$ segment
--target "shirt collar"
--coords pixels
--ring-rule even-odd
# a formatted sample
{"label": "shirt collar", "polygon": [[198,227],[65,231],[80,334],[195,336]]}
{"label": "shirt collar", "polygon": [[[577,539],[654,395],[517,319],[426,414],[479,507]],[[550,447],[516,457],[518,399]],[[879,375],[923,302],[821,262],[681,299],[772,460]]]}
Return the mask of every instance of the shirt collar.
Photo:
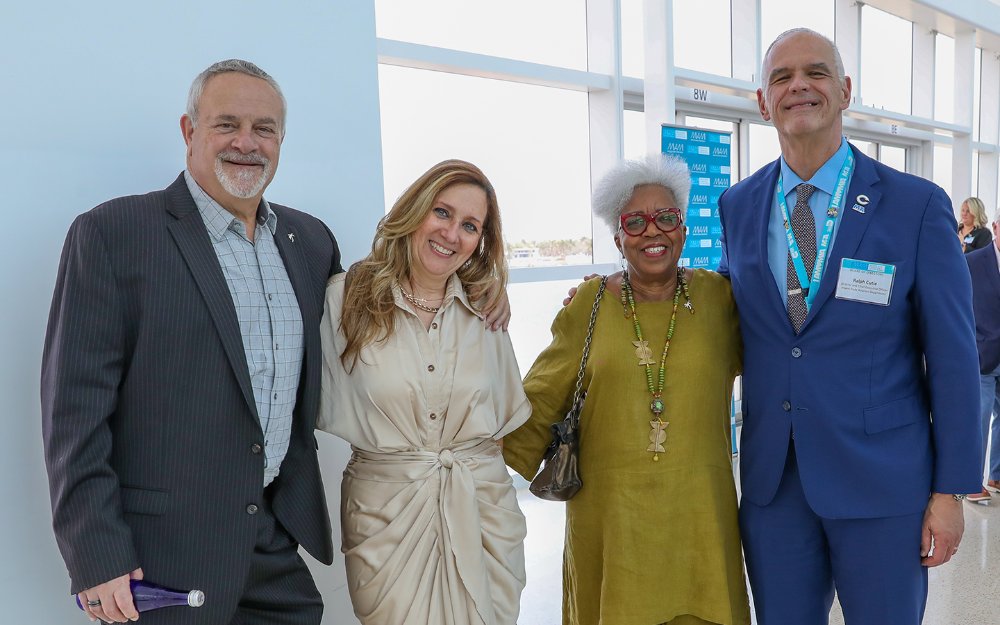
{"label": "shirt collar", "polygon": [[998,264],[998,269],[1000,269],[1000,248],[998,248],[998,241],[994,240],[991,244],[996,255]]}
{"label": "shirt collar", "polygon": [[842,142],[836,153],[827,160],[808,181],[803,181],[787,164],[783,156],[780,163],[783,187],[786,197],[791,194],[799,184],[805,182],[832,197],[836,186],[842,166],[850,148],[845,138],[842,137]]}
{"label": "shirt collar", "polygon": [[[213,199],[198,184],[188,170],[185,170],[184,175],[190,193],[202,217],[210,236],[217,242],[222,240],[227,230],[233,230],[238,233],[244,233],[242,222]],[[262,198],[257,213],[257,223],[266,227],[273,236],[276,229],[277,216],[270,208],[266,200]]]}
{"label": "shirt collar", "polygon": [[[447,284],[444,298],[441,307],[443,309],[453,300],[458,301],[475,316],[481,319],[485,319],[485,316],[473,306],[469,300],[462,282],[456,273],[450,276]],[[402,294],[400,285],[397,282],[392,288],[396,306],[405,309],[409,309]]]}

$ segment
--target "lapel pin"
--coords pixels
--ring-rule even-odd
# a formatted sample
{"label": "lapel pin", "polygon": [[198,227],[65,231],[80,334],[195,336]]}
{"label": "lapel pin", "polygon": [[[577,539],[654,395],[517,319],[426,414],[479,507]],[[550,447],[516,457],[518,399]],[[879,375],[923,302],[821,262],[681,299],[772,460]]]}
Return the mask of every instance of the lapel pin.
{"label": "lapel pin", "polygon": [[294,243],[296,239],[294,233],[288,233],[288,239],[293,243]]}
{"label": "lapel pin", "polygon": [[865,209],[863,205],[858,205],[860,204],[855,203],[852,207],[853,210],[861,214],[865,214]]}
{"label": "lapel pin", "polygon": [[870,202],[869,196],[861,194],[856,197],[856,203],[862,206],[867,206]]}

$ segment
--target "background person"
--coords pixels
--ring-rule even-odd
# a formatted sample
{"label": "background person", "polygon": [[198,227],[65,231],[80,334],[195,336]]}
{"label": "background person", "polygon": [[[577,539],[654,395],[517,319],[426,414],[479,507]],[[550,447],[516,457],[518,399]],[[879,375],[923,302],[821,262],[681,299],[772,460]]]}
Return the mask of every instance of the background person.
{"label": "background person", "polygon": [[[980,412],[984,454],[987,470],[986,486],[978,493],[969,496],[969,500],[982,500],[990,498],[989,490],[1000,494],[1000,210],[991,225],[994,235],[993,244],[966,255],[971,276],[976,329],[976,339],[980,369]],[[992,430],[992,442],[986,447]]]}
{"label": "background person", "polygon": [[324,350],[323,387],[319,427],[350,442],[354,452],[343,476],[341,518],[349,591],[357,617],[365,624],[418,623],[513,625],[518,619],[520,594],[525,582],[523,542],[527,528],[497,442],[530,415],[508,334],[486,331],[482,310],[503,298],[507,274],[496,193],[486,176],[472,164],[451,159],[432,167],[405,191],[379,226],[369,256],[330,281],[322,330]]}
{"label": "background person", "polygon": [[969,197],[961,204],[960,220],[958,231],[959,238],[962,243],[963,252],[968,253],[974,250],[983,248],[988,246],[992,239],[988,225],[988,220],[983,202],[978,197]]}
{"label": "background person", "polygon": [[[627,269],[609,277],[598,315],[583,383],[587,395],[580,420],[580,472],[584,486],[568,503],[564,553],[563,624],[619,623],[624,625],[693,624],[748,624],[750,620],[737,523],[737,503],[731,463],[730,404],[733,381],[740,367],[740,342],[735,308],[728,282],[713,271],[680,269],[677,264],[685,238],[684,218],[691,176],[684,162],[656,155],[644,161],[625,161],[601,179],[594,196],[594,211],[610,228]],[[530,421],[504,439],[504,459],[529,481],[535,474],[552,435],[548,426],[562,419],[570,407],[598,281],[591,280],[581,285],[572,302],[559,312],[552,326],[553,340],[534,363],[523,384],[533,409]],[[662,414],[651,410],[652,402],[662,402]]]}
{"label": "background person", "polygon": [[850,146],[843,137],[842,113],[849,105],[852,87],[834,43],[809,29],[794,29],[779,36],[766,52],[757,93],[760,114],[777,129],[782,157],[730,188],[719,201],[724,247],[720,271],[730,277],[740,317],[744,348],[744,419],[741,437],[741,531],[759,625],[826,624],[836,588],[847,624],[915,625],[922,620],[927,590],[927,567],[946,563],[957,549],[964,529],[960,494],[979,489],[982,470],[976,414],[979,406],[969,274],[955,236],[956,225],[949,197],[931,182],[893,170]]}
{"label": "background person", "polygon": [[235,59],[213,64],[193,81],[181,129],[187,149],[187,169],[165,190],[110,201],[78,217],[69,231],[59,268],[44,347],[41,382],[43,433],[55,532],[75,592],[91,617],[116,622],[137,618],[127,581],[143,577],[173,588],[205,590],[207,601],[199,610],[159,610],[142,615],[142,623],[319,624],[323,602],[298,551],[299,544],[326,565],[333,559],[330,525],[317,459],[314,429],[320,389],[320,318],[326,281],[340,268],[338,244],[318,219],[262,199],[277,167],[285,126],[285,102],[276,81],[252,63]]}

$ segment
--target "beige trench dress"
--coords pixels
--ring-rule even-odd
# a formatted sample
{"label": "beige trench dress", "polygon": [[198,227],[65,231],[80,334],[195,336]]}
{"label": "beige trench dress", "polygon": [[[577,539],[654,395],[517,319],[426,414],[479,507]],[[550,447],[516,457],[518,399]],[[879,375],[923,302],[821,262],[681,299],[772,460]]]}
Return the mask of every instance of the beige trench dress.
{"label": "beige trench dress", "polygon": [[341,520],[349,590],[357,617],[365,624],[513,625],[517,621],[520,595],[525,583],[523,540],[527,530],[497,440],[526,421],[530,412],[508,334],[489,331],[470,305],[458,277],[450,279],[444,304],[427,331],[396,289],[396,329],[385,342],[363,348],[362,359],[350,374],[339,362],[346,341],[339,329],[344,293],[344,273],[333,277],[327,289],[326,313],[321,327],[324,355],[323,388],[318,427],[350,442],[354,451],[342,481]]}

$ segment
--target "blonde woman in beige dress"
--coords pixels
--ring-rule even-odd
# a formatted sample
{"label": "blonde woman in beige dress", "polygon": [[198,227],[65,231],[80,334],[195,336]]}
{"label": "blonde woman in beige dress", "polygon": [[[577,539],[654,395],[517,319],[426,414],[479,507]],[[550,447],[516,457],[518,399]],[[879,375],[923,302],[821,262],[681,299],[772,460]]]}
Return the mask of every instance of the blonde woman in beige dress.
{"label": "blonde woman in beige dress", "polygon": [[523,541],[527,529],[500,451],[499,439],[527,420],[530,412],[508,334],[488,330],[482,313],[503,298],[506,273],[496,196],[491,184],[477,167],[461,161],[445,161],[430,169],[406,190],[378,227],[370,256],[329,282],[322,332],[324,355],[323,390],[318,427],[351,442],[353,453],[342,482],[341,520],[349,590],[356,616],[366,625],[515,625],[525,579]]}

